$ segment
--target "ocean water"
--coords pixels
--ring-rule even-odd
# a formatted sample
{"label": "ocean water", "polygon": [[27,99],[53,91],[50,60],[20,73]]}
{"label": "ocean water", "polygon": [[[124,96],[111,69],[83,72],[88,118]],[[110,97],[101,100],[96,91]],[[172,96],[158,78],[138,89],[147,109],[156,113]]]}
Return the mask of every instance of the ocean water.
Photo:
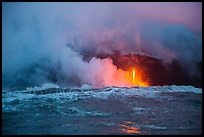
{"label": "ocean water", "polygon": [[59,134],[66,135],[119,135],[123,134],[144,135],[158,135],[162,134],[167,135],[193,135],[202,134],[202,89],[189,86],[160,86],[124,88],[113,87],[109,87],[98,89],[94,89],[89,87],[75,88],[60,88],[57,86],[48,86],[41,87],[27,88],[12,88],[2,89],[2,135],[13,134],[23,134],[46,135],[44,134],[53,135]]}

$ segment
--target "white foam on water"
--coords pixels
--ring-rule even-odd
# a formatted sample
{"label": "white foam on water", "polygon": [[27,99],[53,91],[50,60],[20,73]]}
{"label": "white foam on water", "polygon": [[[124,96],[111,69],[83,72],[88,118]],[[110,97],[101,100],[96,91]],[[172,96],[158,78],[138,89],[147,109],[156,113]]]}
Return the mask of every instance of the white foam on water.
{"label": "white foam on water", "polygon": [[[202,89],[200,88],[196,88],[192,86],[174,86],[176,85],[168,86],[160,86],[140,87],[126,88],[112,87],[108,87],[100,89],[96,90],[98,91],[92,89],[88,86],[87,85],[77,90],[74,89],[69,92],[63,92],[63,90],[62,89],[60,93],[53,93],[37,94],[32,93],[32,91],[37,91],[42,90],[47,90],[50,88],[59,88],[59,86],[52,84],[47,83],[49,84],[45,84],[41,87],[28,88],[25,90],[20,91],[20,90],[13,91],[9,90],[3,89],[2,96],[2,103],[11,102],[16,99],[21,100],[28,100],[32,98],[55,98],[59,99],[66,98],[68,102],[76,101],[80,99],[94,98],[103,99],[108,99],[110,95],[113,96],[123,97],[130,96],[140,96],[148,98],[157,98],[158,94],[156,93],[167,92],[185,92],[202,93]],[[82,90],[84,89],[89,89],[87,90]]]}
{"label": "white foam on water", "polygon": [[92,87],[91,86],[86,84],[87,85],[83,85],[79,88],[82,90],[92,89]]}
{"label": "white foam on water", "polygon": [[157,130],[162,130],[160,129],[164,130],[168,128],[159,126],[152,125],[145,125],[145,127],[146,127]]}
{"label": "white foam on water", "polygon": [[44,84],[40,87],[34,86],[36,87],[30,87],[26,88],[26,91],[34,91],[45,90],[51,88],[59,88],[59,86],[55,84],[51,83],[46,83]]}
{"label": "white foam on water", "polygon": [[104,117],[112,115],[110,114],[112,113],[103,113],[105,112],[101,113],[103,112],[94,111],[90,111],[84,110],[81,108],[74,107],[70,107],[66,109],[68,110],[74,114],[76,115],[85,116],[95,116]]}

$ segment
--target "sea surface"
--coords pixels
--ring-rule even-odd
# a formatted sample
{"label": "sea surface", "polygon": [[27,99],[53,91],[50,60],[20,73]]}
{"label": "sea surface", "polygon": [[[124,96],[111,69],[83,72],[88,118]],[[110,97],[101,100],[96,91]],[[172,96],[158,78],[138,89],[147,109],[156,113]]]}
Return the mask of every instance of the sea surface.
{"label": "sea surface", "polygon": [[115,87],[110,87],[95,89],[87,86],[80,88],[60,88],[57,86],[48,86],[41,87],[27,88],[8,88],[2,89],[2,134],[5,135],[9,134],[20,135],[56,135],[60,134],[65,135],[119,135],[123,134],[144,135],[197,135],[202,134],[202,89],[189,86],[159,86],[123,88]]}

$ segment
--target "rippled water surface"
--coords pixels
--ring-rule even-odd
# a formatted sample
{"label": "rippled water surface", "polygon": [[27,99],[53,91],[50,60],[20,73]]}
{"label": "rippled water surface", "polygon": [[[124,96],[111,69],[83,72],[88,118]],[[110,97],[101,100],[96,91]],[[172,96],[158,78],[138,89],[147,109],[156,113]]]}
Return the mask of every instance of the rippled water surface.
{"label": "rippled water surface", "polygon": [[66,89],[59,88],[37,89],[3,89],[2,96],[2,133],[5,134],[106,134],[104,135],[111,134],[202,134],[202,89],[196,88],[189,86],[166,86],[162,87],[148,87],[144,88],[140,87],[128,88],[121,88],[113,87],[98,89]]}

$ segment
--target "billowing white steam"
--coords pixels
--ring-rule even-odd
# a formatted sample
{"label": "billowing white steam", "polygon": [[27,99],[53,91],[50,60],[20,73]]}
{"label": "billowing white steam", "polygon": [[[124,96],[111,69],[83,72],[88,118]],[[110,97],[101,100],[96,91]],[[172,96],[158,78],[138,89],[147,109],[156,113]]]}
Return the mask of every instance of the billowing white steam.
{"label": "billowing white steam", "polygon": [[2,35],[2,48],[3,52],[2,61],[3,86],[30,84],[33,85],[42,85],[43,83],[50,82],[54,79],[59,85],[71,86],[75,84],[89,84],[96,87],[119,85],[124,82],[116,76],[118,73],[123,74],[123,70],[117,70],[116,66],[112,64],[111,59],[100,59],[92,58],[90,62],[83,61],[80,53],[88,51],[92,53],[111,53],[115,50],[119,50],[123,53],[144,53],[161,59],[165,62],[170,62],[174,59],[182,60],[188,67],[195,63],[201,61],[202,45],[201,33],[202,23],[202,9],[201,3],[108,3],[23,3],[4,3],[2,5],[3,10]]}

